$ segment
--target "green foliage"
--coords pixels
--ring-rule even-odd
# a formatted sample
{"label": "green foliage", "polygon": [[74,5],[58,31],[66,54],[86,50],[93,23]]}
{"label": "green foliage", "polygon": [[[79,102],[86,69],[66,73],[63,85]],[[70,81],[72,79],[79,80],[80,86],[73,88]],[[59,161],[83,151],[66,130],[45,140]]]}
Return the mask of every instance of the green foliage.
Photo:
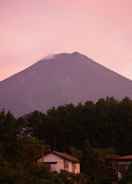
{"label": "green foliage", "polygon": [[[118,101],[113,98],[107,98],[105,99],[101,99],[94,103],[90,101],[83,104],[74,105],[72,104],[61,106],[57,108],[53,108],[44,113],[36,111],[17,120],[10,112],[6,113],[4,111],[0,113],[0,183],[7,184],[25,184],[29,183],[36,184],[85,184],[97,184],[110,183],[111,179],[108,174],[103,158],[114,153],[125,154],[131,154],[132,152],[132,129],[132,101],[128,98]],[[49,173],[45,166],[44,168],[36,166],[35,161],[45,152],[49,149],[68,152],[73,155],[79,158],[81,163],[81,168],[82,174],[79,176],[73,176],[66,173],[56,174],[58,173]],[[129,175],[124,180],[132,178]]]}

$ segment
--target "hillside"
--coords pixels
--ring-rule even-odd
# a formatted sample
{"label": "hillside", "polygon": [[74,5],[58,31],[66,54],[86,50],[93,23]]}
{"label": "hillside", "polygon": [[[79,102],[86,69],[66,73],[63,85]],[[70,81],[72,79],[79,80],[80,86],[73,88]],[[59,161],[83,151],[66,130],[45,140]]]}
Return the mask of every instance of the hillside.
{"label": "hillside", "polygon": [[118,99],[123,98],[126,96],[132,97],[132,81],[127,79],[116,73],[95,62],[87,57],[77,52],[69,54],[65,53],[55,55],[52,57],[43,59],[21,72],[5,80],[0,82],[0,107],[4,108],[9,110],[18,116],[35,110],[45,111],[52,106],[56,106],[70,103],[74,103],[83,102],[89,100],[96,100],[100,98],[104,98],[107,96],[113,96]]}

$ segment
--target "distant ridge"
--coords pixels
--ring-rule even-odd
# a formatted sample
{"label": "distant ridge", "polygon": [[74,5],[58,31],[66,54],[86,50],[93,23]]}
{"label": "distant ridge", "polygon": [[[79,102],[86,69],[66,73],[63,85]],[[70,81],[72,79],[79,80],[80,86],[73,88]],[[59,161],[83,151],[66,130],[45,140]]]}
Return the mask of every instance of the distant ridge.
{"label": "distant ridge", "polygon": [[72,53],[63,53],[44,58],[28,68],[12,76],[7,79],[0,82],[0,108],[9,110],[18,116],[36,110],[45,111],[49,108],[54,106],[63,105],[69,103],[75,103],[83,102],[89,100],[96,100],[100,98],[104,98],[108,96],[112,96],[118,99],[123,98],[127,96],[131,98],[132,96],[132,81],[114,72],[95,62],[91,59],[84,55],[77,52]]}

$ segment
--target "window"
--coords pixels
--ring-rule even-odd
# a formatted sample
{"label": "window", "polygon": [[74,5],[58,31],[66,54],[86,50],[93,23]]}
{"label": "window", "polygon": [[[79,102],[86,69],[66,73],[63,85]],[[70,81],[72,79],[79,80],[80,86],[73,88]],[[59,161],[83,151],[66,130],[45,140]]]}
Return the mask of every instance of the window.
{"label": "window", "polygon": [[72,164],[72,172],[75,173],[76,169],[76,164]]}
{"label": "window", "polygon": [[67,160],[64,160],[64,169],[67,170],[68,170],[69,166],[69,164]]}

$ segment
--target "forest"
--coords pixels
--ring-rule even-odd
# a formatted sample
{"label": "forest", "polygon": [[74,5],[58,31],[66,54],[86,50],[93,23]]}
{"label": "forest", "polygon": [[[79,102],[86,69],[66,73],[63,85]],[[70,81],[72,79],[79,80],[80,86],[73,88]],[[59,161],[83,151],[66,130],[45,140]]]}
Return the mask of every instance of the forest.
{"label": "forest", "polygon": [[[110,174],[105,164],[104,159],[107,156],[114,154],[124,155],[127,154],[132,154],[132,100],[127,97],[121,100],[117,100],[112,97],[108,97],[104,99],[100,99],[96,102],[89,101],[75,105],[71,104],[63,105],[65,106],[54,107],[46,112],[35,111],[18,118],[14,117],[12,113],[4,110],[0,112],[0,183],[5,184],[83,184],[109,184],[113,181]],[[69,153],[75,156],[80,160],[81,166],[81,174],[78,176],[63,172],[59,174],[57,173],[50,173],[46,167],[46,166],[41,167],[35,163],[39,159],[41,155],[50,150],[55,150]],[[127,176],[123,183],[127,183]],[[130,175],[128,179],[132,181],[132,177]]]}

